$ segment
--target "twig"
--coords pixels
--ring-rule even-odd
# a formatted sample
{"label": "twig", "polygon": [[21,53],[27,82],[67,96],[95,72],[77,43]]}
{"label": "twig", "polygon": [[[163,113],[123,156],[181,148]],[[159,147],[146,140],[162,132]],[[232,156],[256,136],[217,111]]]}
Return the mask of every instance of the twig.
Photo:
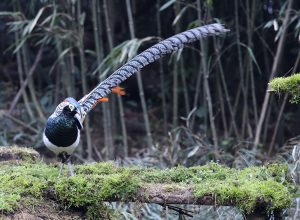
{"label": "twig", "polygon": [[158,204],[161,205],[165,210],[166,208],[166,207],[172,210],[177,212],[181,215],[185,215],[189,217],[193,217],[194,216],[189,213],[193,213],[195,212],[185,209],[181,208],[176,206],[164,204]]}
{"label": "twig", "polygon": [[7,113],[4,113],[5,117],[6,116],[13,121],[22,126],[37,134],[39,133],[39,130],[34,128],[31,126],[30,126],[22,121]]}
{"label": "twig", "polygon": [[7,115],[11,115],[12,112],[19,100],[24,91],[24,90],[27,86],[29,82],[29,81],[33,74],[36,68],[39,61],[41,60],[42,56],[42,55],[44,44],[42,44],[38,52],[34,62],[29,71],[27,76],[25,80],[21,86],[21,87],[15,97],[7,113]]}

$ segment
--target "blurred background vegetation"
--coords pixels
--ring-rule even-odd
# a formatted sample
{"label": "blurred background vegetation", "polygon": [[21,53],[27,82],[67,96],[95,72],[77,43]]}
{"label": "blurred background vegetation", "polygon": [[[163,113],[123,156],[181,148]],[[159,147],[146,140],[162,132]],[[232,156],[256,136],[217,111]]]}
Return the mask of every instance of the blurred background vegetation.
{"label": "blurred background vegetation", "polygon": [[0,145],[20,145],[42,147],[41,135],[46,118],[52,113],[58,103],[69,96],[79,99],[110,73],[135,55],[161,39],[193,27],[214,22],[224,23],[232,31],[224,38],[213,38],[195,44],[145,68],[142,72],[123,83],[128,95],[123,97],[110,96],[110,103],[104,103],[96,107],[87,121],[81,145],[75,157],[81,160],[101,160],[123,158],[130,156],[143,156],[151,149],[166,152],[166,165],[174,165],[182,161],[175,157],[186,158],[185,165],[202,163],[211,159],[231,164],[235,162],[237,157],[245,154],[249,157],[268,157],[280,150],[286,140],[299,134],[300,130],[298,123],[299,106],[287,103],[288,98],[284,94],[279,98],[267,92],[267,82],[275,76],[286,76],[299,71],[300,16],[299,9],[300,4],[296,1],[267,0],[263,1],[251,0],[204,1],[196,0],[179,1],[127,0],[97,0],[83,1],[75,0],[53,1],[44,0],[36,1],[16,0],[12,1],[1,1],[0,8],[1,92],[0,101],[1,117]]}
{"label": "blurred background vegetation", "polygon": [[[278,98],[267,92],[267,83],[275,76],[286,76],[299,71],[300,16],[299,9],[300,4],[296,1],[254,0],[241,1],[235,0],[221,2],[193,0],[188,1],[116,0],[112,1],[102,0],[29,1],[16,0],[0,2],[1,93],[0,100],[1,118],[0,145],[15,144],[42,148],[41,135],[46,118],[52,113],[58,103],[69,96],[79,99],[114,70],[138,53],[161,39],[196,26],[214,22],[224,23],[232,31],[224,38],[213,38],[195,44],[145,68],[142,72],[123,83],[128,95],[123,97],[110,96],[110,103],[104,103],[96,107],[87,121],[81,145],[75,157],[81,160],[101,160],[123,158],[130,156],[142,156],[151,149],[167,151],[166,155],[172,155],[166,164],[176,165],[178,157],[189,158],[185,165],[203,163],[209,159],[220,160],[231,165],[244,150],[251,157],[265,157],[274,155],[288,138],[297,136],[300,132],[298,122],[299,106],[289,104],[285,94]],[[204,161],[198,158],[205,155]],[[185,153],[178,155],[178,150]]]}
{"label": "blurred background vegetation", "polygon": [[231,166],[242,167],[277,158],[287,160],[292,159],[292,151],[299,141],[300,128],[299,124],[300,105],[289,104],[287,95],[276,96],[267,92],[269,80],[276,76],[287,76],[299,71],[300,52],[300,1],[291,0],[139,0],[1,0],[0,5],[0,118],[0,145],[14,145],[33,146],[46,155],[41,136],[46,119],[64,98],[71,96],[78,100],[121,65],[138,53],[162,39],[193,27],[215,22],[221,22],[232,31],[225,37],[212,38],[196,43],[149,66],[122,84],[127,93],[125,97],[109,96],[111,102],[99,104],[91,113],[86,121],[80,147],[73,157],[80,162],[114,159],[126,164],[130,163],[168,167],[180,164],[188,166],[201,164],[214,160]]}
{"label": "blurred background vegetation", "polygon": [[[154,1],[150,0],[132,1],[127,0],[103,1],[96,0],[84,1],[69,0],[61,1],[0,1],[1,73],[1,122],[0,145],[14,144],[41,147],[41,133],[46,119],[60,101],[69,96],[79,99],[115,69],[139,52],[163,38],[196,26],[214,22],[224,23],[232,32],[225,38],[209,39],[195,44],[145,68],[137,79],[133,77],[122,85],[128,91],[124,98],[111,97],[111,102],[97,107],[90,116],[87,122],[83,140],[78,155],[81,159],[98,160],[120,158],[142,153],[157,145],[169,145],[193,149],[188,156],[196,155],[203,145],[207,145],[212,159],[220,159],[222,152],[229,150],[232,156],[239,149],[252,150],[255,154],[264,153],[272,155],[281,147],[286,140],[299,134],[300,128],[296,119],[299,112],[299,106],[287,103],[287,96],[275,97],[266,93],[268,80],[276,76],[289,75],[298,71],[300,55],[298,51],[300,39],[299,3],[295,1],[255,0],[240,1],[236,0],[218,2],[194,0],[186,1]],[[195,134],[199,140],[193,140]]]}

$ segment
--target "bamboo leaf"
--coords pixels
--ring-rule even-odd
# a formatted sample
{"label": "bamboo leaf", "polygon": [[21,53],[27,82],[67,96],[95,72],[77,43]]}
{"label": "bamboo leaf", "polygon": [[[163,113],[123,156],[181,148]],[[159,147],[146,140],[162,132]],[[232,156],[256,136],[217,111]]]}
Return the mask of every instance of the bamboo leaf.
{"label": "bamboo leaf", "polygon": [[172,26],[175,26],[184,14],[187,10],[189,6],[186,6],[183,8],[182,9],[175,18],[172,24]]}
{"label": "bamboo leaf", "polygon": [[112,60],[117,60],[117,57],[120,56],[122,48],[129,42],[127,41],[125,41],[115,47],[111,51],[103,60],[98,66],[92,73],[92,75],[95,75],[98,71],[102,70],[103,73],[103,69],[109,67],[107,66],[111,67],[109,69],[113,68],[112,67],[111,62],[112,64]]}
{"label": "bamboo leaf", "polygon": [[197,146],[195,146],[193,150],[188,153],[187,158],[189,158],[195,155],[199,149],[200,148],[197,144]]}
{"label": "bamboo leaf", "polygon": [[84,11],[80,16],[79,24],[82,26],[84,25],[86,14]]}
{"label": "bamboo leaf", "polygon": [[262,72],[258,64],[254,54],[253,53],[252,49],[248,47],[247,50],[248,48],[248,54],[249,52],[250,56],[257,67],[258,70],[261,75],[262,73]]}
{"label": "bamboo leaf", "polygon": [[1,16],[5,17],[10,16],[14,18],[18,18],[23,15],[19,12],[15,12],[5,11],[1,11],[0,13],[0,17]]}
{"label": "bamboo leaf", "polygon": [[55,68],[56,66],[65,55],[67,55],[72,48],[70,48],[72,47],[68,48],[63,51],[62,52],[56,60],[49,71],[49,74],[51,74]]}
{"label": "bamboo leaf", "polygon": [[24,44],[29,37],[30,36],[25,36],[25,37],[21,39],[20,43],[17,45],[16,46],[15,51],[14,49],[13,53],[16,53]]}
{"label": "bamboo leaf", "polygon": [[246,48],[248,53],[250,56],[252,60],[255,64],[259,72],[259,74],[262,74],[262,72],[259,66],[255,56],[252,49],[248,46],[242,43],[240,43],[240,45]]}
{"label": "bamboo leaf", "polygon": [[269,21],[264,25],[264,28],[268,28],[272,27],[274,20],[273,19]]}
{"label": "bamboo leaf", "polygon": [[169,7],[177,1],[175,0],[169,0],[169,1],[165,3],[165,4],[161,6],[159,10],[162,11]]}
{"label": "bamboo leaf", "polygon": [[44,8],[41,8],[38,12],[36,16],[28,25],[29,26],[28,29],[28,33],[31,33],[36,25],[39,19],[43,13],[44,11],[47,7],[42,7]]}
{"label": "bamboo leaf", "polygon": [[101,76],[102,76],[115,69],[125,62],[126,62],[136,55],[140,47],[143,43],[148,42],[154,39],[158,39],[155,37],[146,37],[142,39],[132,39],[124,42],[118,45],[111,50],[111,51],[104,59],[96,68],[92,73],[94,76],[97,72],[102,71]]}
{"label": "bamboo leaf", "polygon": [[128,56],[127,55],[128,59],[128,60],[135,56],[136,55],[139,48],[141,44],[141,41],[137,39],[134,39],[134,41],[132,45],[129,49]]}

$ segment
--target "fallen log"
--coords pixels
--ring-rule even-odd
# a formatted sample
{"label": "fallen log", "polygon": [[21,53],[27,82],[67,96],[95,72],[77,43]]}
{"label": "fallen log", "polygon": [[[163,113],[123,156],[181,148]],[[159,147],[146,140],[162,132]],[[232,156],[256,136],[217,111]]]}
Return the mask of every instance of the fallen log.
{"label": "fallen log", "polygon": [[[293,188],[287,176],[287,164],[273,164],[257,167],[249,167],[241,170],[230,168],[214,163],[210,163],[204,166],[197,166],[188,168],[180,166],[162,170],[156,168],[130,167],[118,167],[111,162],[82,165],[75,166],[77,176],[69,177],[66,171],[61,178],[57,178],[58,172],[58,167],[52,164],[48,165],[41,161],[29,159],[29,161],[7,162],[0,162],[0,211],[5,216],[11,215],[21,209],[28,209],[34,202],[48,201],[52,202],[66,210],[75,209],[85,213],[92,213],[98,217],[106,213],[103,202],[122,202],[155,203],[165,206],[171,204],[184,204],[222,206],[236,206],[247,216],[259,215],[264,217],[277,213],[290,206]],[[27,204],[30,197],[30,205]]]}

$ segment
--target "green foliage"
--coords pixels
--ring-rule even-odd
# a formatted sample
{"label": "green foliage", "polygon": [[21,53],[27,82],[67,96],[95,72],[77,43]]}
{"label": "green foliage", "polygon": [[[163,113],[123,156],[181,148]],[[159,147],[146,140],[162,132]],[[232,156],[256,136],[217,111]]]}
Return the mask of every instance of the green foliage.
{"label": "green foliage", "polygon": [[269,83],[269,85],[272,91],[277,92],[275,93],[285,92],[289,93],[291,96],[290,102],[293,103],[298,103],[300,99],[300,74],[298,73],[299,74],[295,74],[288,77],[279,77],[272,79]]}
{"label": "green foliage", "polygon": [[110,162],[76,166],[76,171],[77,175],[72,177],[64,176],[57,179],[58,168],[51,165],[49,166],[39,162],[35,164],[24,162],[14,166],[6,164],[0,164],[0,211],[5,212],[10,212],[18,209],[19,205],[25,197],[41,198],[46,197],[48,191],[54,191],[56,201],[61,203],[64,207],[76,207],[87,211],[87,215],[92,219],[96,216],[101,216],[105,219],[113,213],[103,205],[103,201],[120,201],[137,200],[136,196],[138,192],[146,187],[150,184],[162,184],[169,186],[169,190],[176,193],[176,189],[188,186],[192,187],[194,196],[201,198],[206,195],[215,196],[219,205],[231,203],[236,205],[243,211],[249,213],[255,209],[259,202],[266,202],[268,205],[268,210],[281,209],[288,207],[291,201],[291,184],[286,180],[287,166],[280,164],[258,167],[251,167],[241,170],[225,167],[215,163],[211,163],[204,166],[197,166],[188,168],[180,166],[169,169],[162,170],[154,168],[128,167],[118,167]]}

